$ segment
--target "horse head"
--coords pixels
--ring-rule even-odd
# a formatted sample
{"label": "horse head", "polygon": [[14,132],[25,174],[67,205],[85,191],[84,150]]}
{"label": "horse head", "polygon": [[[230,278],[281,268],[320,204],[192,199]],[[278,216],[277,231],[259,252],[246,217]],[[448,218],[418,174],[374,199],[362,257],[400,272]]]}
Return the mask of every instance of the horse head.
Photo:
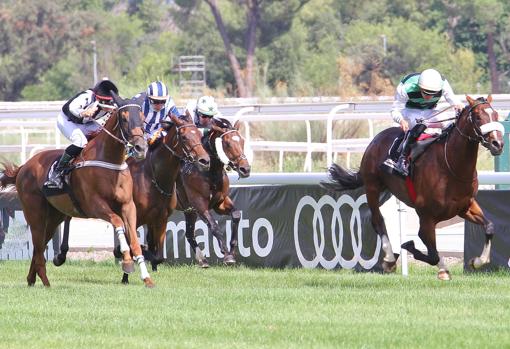
{"label": "horse head", "polygon": [[247,158],[244,153],[244,139],[239,132],[239,120],[233,127],[228,120],[221,118],[212,120],[213,123],[211,129],[212,131],[209,137],[209,143],[210,147],[213,151],[215,156],[219,158],[222,162],[236,171],[241,178],[245,178],[249,177],[251,168]]}
{"label": "horse head", "polygon": [[493,156],[500,155],[503,150],[504,142],[503,138],[504,132],[504,127],[498,121],[498,113],[491,107],[492,97],[490,94],[486,99],[482,97],[476,99],[466,96],[469,105],[465,107],[463,111],[459,114],[457,124],[457,129],[461,135],[474,142],[478,142],[490,151]]}
{"label": "horse head", "polygon": [[164,130],[168,132],[163,141],[164,146],[176,156],[186,161],[196,164],[199,170],[206,171],[210,169],[210,156],[204,148],[201,142],[201,133],[189,117],[185,115],[179,116],[171,113],[170,120],[172,121],[162,121],[161,124]]}
{"label": "horse head", "polygon": [[114,101],[117,107],[112,113],[112,116],[105,126],[105,129],[117,135],[116,139],[126,147],[127,153],[137,159],[141,159],[145,158],[147,144],[143,136],[143,126],[144,116],[141,107],[141,100],[137,99],[123,99],[112,91],[111,93]]}

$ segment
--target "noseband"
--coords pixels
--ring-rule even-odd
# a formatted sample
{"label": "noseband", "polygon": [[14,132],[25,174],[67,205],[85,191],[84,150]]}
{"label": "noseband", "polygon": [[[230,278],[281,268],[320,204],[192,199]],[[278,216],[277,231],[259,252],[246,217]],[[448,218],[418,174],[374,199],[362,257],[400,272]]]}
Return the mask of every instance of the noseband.
{"label": "noseband", "polygon": [[[227,166],[232,169],[236,171],[238,171],[240,165],[239,164],[241,160],[244,160],[248,158],[246,156],[243,151],[243,153],[234,159],[229,159]],[[217,158],[221,160],[219,156],[214,142],[212,142],[212,137],[214,133],[211,133],[211,135],[208,140],[210,149],[214,150],[213,155]],[[239,131],[235,129],[231,129],[223,133],[217,137],[221,139],[223,143],[223,137],[231,133],[237,133],[237,134],[241,139],[242,137],[239,133]]]}
{"label": "noseband", "polygon": [[[127,154],[130,155],[135,145],[131,144],[124,133],[122,125],[123,121],[119,114],[121,110],[130,107],[137,107],[141,112],[141,106],[137,104],[127,104],[120,107],[115,111],[117,114],[117,122],[113,129],[114,130],[119,127],[121,138],[118,137],[104,127],[101,129],[104,131],[115,140],[124,145]],[[139,135],[135,135],[132,137],[144,137]]]}
{"label": "noseband", "polygon": [[[193,144],[188,148],[186,144],[182,142],[181,129],[184,129],[188,127],[197,127],[192,123],[188,123],[190,124],[186,124],[179,126],[175,125],[176,131],[174,136],[175,140],[172,146],[167,145],[163,140],[162,145],[175,156],[180,159],[186,162],[193,163],[197,161],[196,157],[193,154],[196,147],[201,145],[201,143],[197,143]],[[178,144],[180,143],[183,156],[179,155],[176,149]]]}

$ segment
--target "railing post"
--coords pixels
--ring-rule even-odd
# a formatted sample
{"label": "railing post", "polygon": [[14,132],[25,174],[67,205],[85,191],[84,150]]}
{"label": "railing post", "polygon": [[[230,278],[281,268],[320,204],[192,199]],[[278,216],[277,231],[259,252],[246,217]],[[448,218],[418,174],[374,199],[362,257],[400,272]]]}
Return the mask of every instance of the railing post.
{"label": "railing post", "polygon": [[333,119],[336,114],[339,110],[343,110],[348,108],[350,107],[350,103],[344,103],[346,104],[341,104],[334,107],[329,111],[327,120],[326,131],[327,141],[326,139],[327,145],[327,164],[325,165],[329,166],[332,164],[333,144]]}

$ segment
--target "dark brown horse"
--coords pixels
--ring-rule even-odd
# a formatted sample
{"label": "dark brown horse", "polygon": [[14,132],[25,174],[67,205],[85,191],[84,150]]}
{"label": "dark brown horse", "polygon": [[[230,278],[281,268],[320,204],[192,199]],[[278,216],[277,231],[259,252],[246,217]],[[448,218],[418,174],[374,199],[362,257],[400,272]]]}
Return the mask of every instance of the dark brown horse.
{"label": "dark brown horse", "polygon": [[[189,116],[176,117],[172,116],[172,123],[161,123],[167,134],[150,147],[146,159],[139,162],[128,160],[131,173],[134,181],[133,196],[137,211],[137,226],[147,225],[147,237],[150,260],[155,271],[157,264],[163,262],[163,251],[167,222],[176,205],[174,192],[175,182],[181,167],[194,165],[199,171],[205,171],[209,169],[210,163],[210,157],[201,142],[201,133],[195,125]],[[124,273],[122,283],[128,283],[128,274]]]}
{"label": "dark brown horse", "polygon": [[400,128],[390,128],[383,131],[376,136],[367,148],[362,159],[359,172],[353,173],[334,164],[329,170],[333,183],[322,183],[328,188],[338,190],[352,189],[365,186],[368,206],[372,214],[371,222],[374,229],[382,239],[384,255],[383,267],[386,272],[394,271],[396,260],[387,233],[384,220],[379,209],[379,197],[382,192],[388,190],[409,206],[414,207],[419,217],[420,226],[418,235],[428,249],[426,254],[416,249],[413,241],[406,242],[401,247],[412,253],[416,259],[438,266],[439,270],[438,277],[444,280],[450,279],[449,271],[437,252],[435,229],[437,223],[451,218],[457,215],[473,223],[483,225],[486,231],[486,241],[480,257],[476,257],[471,263],[473,267],[478,268],[489,262],[490,256],[491,241],[494,232],[492,223],[485,218],[482,210],[474,198],[477,192],[478,184],[476,167],[479,144],[489,149],[492,155],[500,155],[503,148],[502,125],[497,122],[498,115],[491,106],[492,97],[473,99],[467,95],[468,105],[458,115],[454,123],[442,140],[432,144],[414,163],[411,175],[407,180],[388,174],[381,169],[381,165],[386,158],[393,142],[402,132]]}
{"label": "dark brown horse", "polygon": [[[195,254],[195,257],[201,267],[208,267],[208,263],[195,238],[195,224],[198,215],[206,222],[208,227],[219,243],[220,249],[224,257],[223,262],[228,265],[236,264],[235,252],[238,242],[237,234],[241,214],[235,207],[233,202],[229,196],[229,180],[224,168],[225,164],[235,170],[242,179],[250,176],[250,165],[244,153],[244,140],[239,131],[239,122],[232,127],[231,123],[225,119],[213,119],[212,129],[204,145],[211,156],[211,167],[209,172],[201,172],[194,168],[190,168],[189,172],[182,172],[177,181],[177,197],[178,209],[184,212],[186,223],[186,238]],[[221,215],[230,215],[232,219],[232,235],[230,241],[230,251],[227,247],[226,237],[212,216],[210,209]]]}
{"label": "dark brown horse", "polygon": [[[141,276],[146,286],[151,288],[154,284],[148,273],[136,234],[136,211],[132,196],[133,188],[132,177],[124,161],[127,150],[138,158],[144,158],[146,149],[146,144],[143,134],[143,114],[138,100],[124,100],[113,93],[114,100],[117,106],[102,130],[95,138],[91,140],[73,163],[74,168],[69,177],[70,192],[47,197],[43,192],[43,185],[53,162],[62,155],[62,150],[45,151],[37,154],[20,167],[6,163],[4,172],[0,179],[0,185],[16,184],[17,191],[21,202],[26,220],[31,229],[34,251],[27,279],[29,286],[34,286],[37,274],[45,286],[50,286],[46,273],[44,251],[57,226],[68,217],[99,218],[111,223],[119,237],[123,257],[122,266],[124,271],[131,273],[134,269],[133,256],[140,266]],[[128,234],[126,242],[125,230]]]}

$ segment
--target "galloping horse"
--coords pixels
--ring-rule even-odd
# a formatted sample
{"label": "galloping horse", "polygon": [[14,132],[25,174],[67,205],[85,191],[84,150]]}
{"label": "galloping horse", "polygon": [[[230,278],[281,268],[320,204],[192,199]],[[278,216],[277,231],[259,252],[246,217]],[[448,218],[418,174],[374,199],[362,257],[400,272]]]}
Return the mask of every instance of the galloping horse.
{"label": "galloping horse", "polygon": [[[186,238],[195,254],[196,259],[200,266],[205,267],[209,265],[195,238],[195,223],[197,219],[197,214],[205,221],[219,243],[220,249],[224,256],[224,263],[228,265],[236,264],[235,251],[238,241],[237,237],[238,227],[241,216],[240,212],[236,209],[233,202],[229,196],[229,180],[224,168],[225,163],[228,162],[228,166],[235,170],[242,179],[250,176],[250,165],[244,153],[244,139],[239,133],[239,121],[233,127],[227,119],[213,119],[212,129],[205,143],[205,147],[211,156],[211,168],[209,172],[200,172],[195,168],[191,168],[189,173],[182,173],[177,180],[177,209],[184,212],[186,223]],[[232,215],[232,234],[230,242],[230,252],[227,248],[226,238],[211,214],[210,209],[221,215]]]}
{"label": "galloping horse", "polygon": [[[166,134],[150,147],[146,160],[137,162],[128,160],[129,167],[135,184],[133,190],[133,197],[137,210],[137,227],[146,224],[148,229],[147,234],[148,245],[153,270],[157,270],[155,266],[163,261],[163,254],[164,240],[166,236],[166,228],[168,219],[176,205],[174,192],[175,182],[182,164],[186,167],[195,164],[199,171],[205,171],[209,169],[210,163],[209,155],[202,145],[200,132],[189,116],[179,117],[172,115],[172,123],[162,122],[162,126],[166,130]],[[124,273],[122,283],[128,283],[128,274]]]}
{"label": "galloping horse", "polygon": [[[46,273],[44,250],[58,225],[68,217],[97,218],[110,222],[113,226],[121,242],[121,249],[123,256],[122,267],[125,272],[133,272],[134,265],[130,250],[140,267],[141,275],[146,287],[153,287],[154,283],[148,273],[136,234],[136,210],[132,195],[133,189],[132,177],[124,161],[127,149],[139,160],[145,156],[146,144],[143,134],[143,117],[139,100],[125,100],[112,93],[117,109],[114,110],[100,133],[90,141],[73,164],[74,168],[69,177],[69,192],[47,197],[43,192],[43,184],[54,161],[62,155],[62,150],[41,151],[19,167],[9,164],[4,164],[5,170],[0,179],[0,187],[15,183],[26,220],[30,227],[34,249],[27,280],[29,287],[35,284],[37,274],[45,286],[50,286]],[[124,233],[127,229],[129,246]]]}
{"label": "galloping horse", "polygon": [[450,280],[450,275],[448,269],[438,254],[436,247],[435,227],[437,223],[451,218],[457,215],[473,223],[484,226],[486,241],[480,257],[476,257],[471,263],[475,269],[490,262],[491,239],[494,233],[493,224],[485,218],[482,210],[474,198],[477,192],[478,184],[476,166],[479,143],[490,151],[493,156],[501,154],[504,144],[502,139],[503,127],[497,121],[498,115],[491,106],[492,97],[474,99],[467,96],[468,104],[457,116],[454,124],[450,127],[442,140],[434,143],[415,161],[411,174],[406,180],[388,174],[381,169],[381,165],[388,155],[389,150],[396,137],[403,131],[395,127],[387,129],[378,134],[368,146],[363,156],[359,172],[350,172],[337,165],[330,166],[329,173],[333,183],[321,183],[327,188],[337,190],[354,189],[365,185],[368,205],[372,215],[371,222],[375,232],[381,236],[384,254],[383,269],[387,272],[394,271],[396,262],[380,210],[379,196],[383,191],[388,190],[409,206],[414,207],[419,217],[420,226],[418,235],[427,248],[427,255],[416,249],[412,240],[405,243],[401,247],[412,253],[415,258],[431,265],[437,265],[439,269],[438,278],[442,280]]}

